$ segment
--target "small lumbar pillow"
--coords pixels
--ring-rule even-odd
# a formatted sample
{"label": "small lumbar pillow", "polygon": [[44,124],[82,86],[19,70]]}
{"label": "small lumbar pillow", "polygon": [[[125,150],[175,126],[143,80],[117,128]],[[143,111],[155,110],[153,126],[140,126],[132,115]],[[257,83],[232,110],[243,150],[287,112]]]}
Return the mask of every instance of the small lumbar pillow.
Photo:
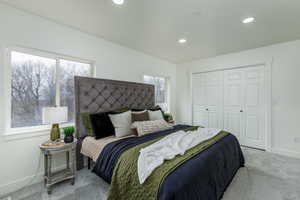
{"label": "small lumbar pillow", "polygon": [[149,117],[151,121],[155,120],[159,120],[164,119],[163,116],[162,112],[161,111],[161,110],[152,111],[150,110],[148,111],[149,113]]}
{"label": "small lumbar pillow", "polygon": [[138,136],[140,136],[151,133],[158,131],[161,131],[171,129],[174,127],[172,126],[165,121],[164,119],[159,119],[161,120],[145,121],[140,121],[134,122],[131,126],[132,129],[136,129],[138,134]]}
{"label": "small lumbar pillow", "polygon": [[113,125],[115,129],[115,136],[118,137],[122,137],[133,134],[132,133],[131,126],[132,120],[131,115],[131,111],[129,111],[119,114],[115,114],[111,115],[111,113],[109,116]]}
{"label": "small lumbar pillow", "polygon": [[139,121],[149,121],[149,114],[147,110],[139,112],[132,112],[132,122]]}

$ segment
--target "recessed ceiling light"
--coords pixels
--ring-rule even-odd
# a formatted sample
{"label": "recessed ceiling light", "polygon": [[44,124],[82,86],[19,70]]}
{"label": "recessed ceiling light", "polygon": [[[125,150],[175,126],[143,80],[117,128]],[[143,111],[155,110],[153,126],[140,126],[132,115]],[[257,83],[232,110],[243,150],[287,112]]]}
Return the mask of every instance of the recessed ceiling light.
{"label": "recessed ceiling light", "polygon": [[254,22],[255,18],[253,17],[247,17],[249,18],[245,18],[242,22],[245,24]]}
{"label": "recessed ceiling light", "polygon": [[124,4],[124,0],[112,0],[115,4],[120,5]]}
{"label": "recessed ceiling light", "polygon": [[183,44],[187,42],[187,39],[183,38],[182,38],[178,40],[178,43]]}

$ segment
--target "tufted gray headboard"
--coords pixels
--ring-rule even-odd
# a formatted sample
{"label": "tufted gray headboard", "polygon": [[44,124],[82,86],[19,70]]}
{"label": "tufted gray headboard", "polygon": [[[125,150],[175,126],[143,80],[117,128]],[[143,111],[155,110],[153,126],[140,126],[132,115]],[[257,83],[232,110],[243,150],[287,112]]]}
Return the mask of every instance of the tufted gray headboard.
{"label": "tufted gray headboard", "polygon": [[77,169],[82,169],[84,165],[84,160],[82,155],[80,152],[82,140],[87,134],[83,125],[81,117],[81,113],[88,112],[98,112],[108,110],[116,109],[124,107],[139,109],[145,109],[153,107],[155,104],[154,86],[146,84],[130,82],[111,80],[93,78],[83,77],[75,77],[75,101],[76,123],[76,137],[78,138],[77,153]]}

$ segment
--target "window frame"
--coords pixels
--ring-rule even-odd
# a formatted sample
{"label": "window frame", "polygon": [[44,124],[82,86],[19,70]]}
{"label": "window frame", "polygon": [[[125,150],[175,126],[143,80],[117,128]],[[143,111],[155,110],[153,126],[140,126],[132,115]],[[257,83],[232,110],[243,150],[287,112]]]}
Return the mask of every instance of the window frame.
{"label": "window frame", "polygon": [[[60,60],[65,60],[87,64],[91,65],[91,76],[95,77],[96,72],[95,71],[95,61],[85,59],[77,58],[60,54],[34,49],[22,47],[8,47],[4,49],[5,54],[4,55],[4,98],[4,108],[5,106],[4,113],[4,135],[7,136],[22,135],[27,134],[30,136],[36,136],[49,134],[50,128],[51,130],[51,125],[44,125],[23,127],[13,128],[11,126],[11,114],[12,116],[11,109],[11,95],[12,87],[11,89],[12,77],[12,69],[11,54],[13,51],[26,54],[52,59],[56,60],[55,73],[55,82],[56,92],[55,101],[56,105],[60,106],[60,83],[59,79],[60,71]],[[73,122],[69,122],[61,125],[61,127],[72,126],[76,124]]]}
{"label": "window frame", "polygon": [[[167,76],[157,75],[152,75],[144,74],[142,77],[143,83],[145,83],[144,77],[147,76],[157,78],[164,78],[165,80],[166,95],[165,99],[166,97],[167,108],[167,112],[171,112],[171,98],[170,100],[171,95],[170,84],[171,78]],[[156,94],[155,97],[155,104],[157,104],[156,99]]]}

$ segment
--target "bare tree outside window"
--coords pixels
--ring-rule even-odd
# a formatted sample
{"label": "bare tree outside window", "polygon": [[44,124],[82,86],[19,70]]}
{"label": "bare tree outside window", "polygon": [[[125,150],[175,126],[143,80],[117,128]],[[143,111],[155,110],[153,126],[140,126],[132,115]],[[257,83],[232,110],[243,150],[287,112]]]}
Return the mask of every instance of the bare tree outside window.
{"label": "bare tree outside window", "polygon": [[80,63],[66,60],[60,60],[60,94],[61,96],[60,101],[60,105],[63,106],[67,106],[68,108],[68,116],[69,122],[74,122],[75,118],[75,114],[74,95],[74,76],[90,76],[91,74],[91,65],[89,64]]}
{"label": "bare tree outside window", "polygon": [[[11,84],[11,128],[29,127],[42,125],[42,108],[49,106],[68,106],[68,115],[69,122],[74,122],[75,115],[74,112],[74,76],[91,76],[92,66],[88,64],[61,59],[55,59],[38,56],[12,51],[11,54],[11,65],[12,69]],[[59,91],[55,90],[57,85],[59,86]],[[56,102],[56,97],[58,97],[59,102]],[[58,75],[58,82],[56,82],[56,78]]]}
{"label": "bare tree outside window", "polygon": [[26,54],[15,52],[11,52],[12,76],[12,87],[11,94],[12,98],[11,103],[11,128],[33,126],[42,125],[42,108],[46,106],[55,106],[55,72],[56,60],[42,57],[34,56]]}
{"label": "bare tree outside window", "polygon": [[168,111],[168,98],[167,93],[168,91],[167,86],[167,82],[166,78],[162,77],[144,76],[144,82],[148,84],[151,84],[155,86],[155,103],[161,107],[164,111]]}

